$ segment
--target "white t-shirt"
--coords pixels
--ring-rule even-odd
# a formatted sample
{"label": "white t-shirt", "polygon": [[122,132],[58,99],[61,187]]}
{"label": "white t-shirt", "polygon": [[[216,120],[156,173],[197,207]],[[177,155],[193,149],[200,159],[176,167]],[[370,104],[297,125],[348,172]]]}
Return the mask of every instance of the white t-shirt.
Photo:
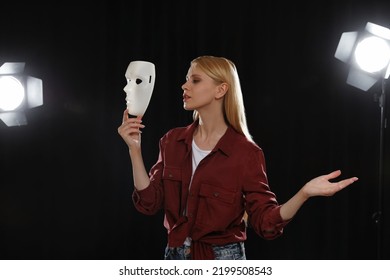
{"label": "white t-shirt", "polygon": [[199,148],[196,144],[194,140],[192,142],[192,176],[201,160],[207,156],[211,151],[212,150],[203,150]]}

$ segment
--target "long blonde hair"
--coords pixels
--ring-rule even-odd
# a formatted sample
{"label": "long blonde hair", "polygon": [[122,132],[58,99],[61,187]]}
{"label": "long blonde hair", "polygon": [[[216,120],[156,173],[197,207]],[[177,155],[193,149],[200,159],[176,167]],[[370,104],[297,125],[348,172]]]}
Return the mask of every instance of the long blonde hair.
{"label": "long blonde hair", "polygon": [[[242,92],[239,78],[235,64],[230,60],[223,57],[207,56],[199,56],[191,61],[191,64],[196,63],[197,67],[216,82],[219,83],[228,83],[228,90],[224,96],[223,113],[226,122],[238,132],[242,134],[248,138],[248,140],[253,141],[252,137],[247,126],[245,111]],[[192,119],[197,120],[199,117],[198,111],[194,110]]]}

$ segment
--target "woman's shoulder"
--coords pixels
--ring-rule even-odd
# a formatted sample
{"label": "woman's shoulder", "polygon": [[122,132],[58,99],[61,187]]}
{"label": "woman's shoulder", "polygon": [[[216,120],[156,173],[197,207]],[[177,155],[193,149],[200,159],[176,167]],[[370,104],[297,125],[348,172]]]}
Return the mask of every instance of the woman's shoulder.
{"label": "woman's shoulder", "polygon": [[232,128],[231,129],[232,133],[235,140],[236,144],[243,148],[245,147],[247,149],[253,151],[260,151],[263,149],[252,139],[250,139],[243,134],[238,132]]}
{"label": "woman's shoulder", "polygon": [[187,126],[183,126],[175,127],[170,129],[164,134],[162,138],[165,139],[180,139],[185,138],[189,135],[192,135],[194,128],[194,124],[191,124]]}
{"label": "woman's shoulder", "polygon": [[236,156],[239,158],[246,158],[246,159],[254,157],[259,157],[259,153],[262,157],[263,152],[259,145],[251,139],[250,139],[243,134],[238,132],[232,128],[229,128],[222,139],[218,144],[217,148],[223,151],[226,155]]}
{"label": "woman's shoulder", "polygon": [[242,146],[245,147],[247,152],[253,155],[257,155],[258,153],[263,154],[263,149],[254,141],[255,140],[249,139],[244,136],[245,140],[244,138],[243,141]]}

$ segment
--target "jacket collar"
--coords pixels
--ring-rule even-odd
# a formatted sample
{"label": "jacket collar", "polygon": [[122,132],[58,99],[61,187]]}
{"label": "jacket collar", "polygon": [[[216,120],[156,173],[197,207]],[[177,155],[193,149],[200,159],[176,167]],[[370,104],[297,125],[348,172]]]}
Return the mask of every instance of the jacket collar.
{"label": "jacket collar", "polygon": [[[215,151],[219,150],[227,156],[229,156],[232,152],[234,148],[232,144],[231,143],[236,141],[233,140],[239,137],[244,137],[244,136],[240,134],[234,129],[230,126],[229,125],[226,131],[212,151],[213,152],[217,152]],[[187,151],[190,151],[192,145],[193,135],[195,131],[199,124],[198,119],[184,129],[178,137],[177,141],[182,142],[184,142],[187,146]]]}

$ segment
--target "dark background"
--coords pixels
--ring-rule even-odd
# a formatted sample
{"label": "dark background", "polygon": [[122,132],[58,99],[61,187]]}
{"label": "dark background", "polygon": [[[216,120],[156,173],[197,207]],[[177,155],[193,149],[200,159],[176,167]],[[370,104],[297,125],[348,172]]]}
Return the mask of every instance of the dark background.
{"label": "dark background", "polygon": [[143,148],[145,163],[148,170],[157,159],[159,138],[170,128],[189,124],[193,116],[182,108],[182,89],[190,60],[204,54],[228,57],[236,63],[241,80],[250,131],[265,153],[270,184],[281,204],[291,197],[307,180],[337,169],[342,169],[342,178],[358,176],[361,180],[331,198],[317,197],[310,199],[286,228],[283,237],[267,242],[249,230],[246,245],[248,259],[390,259],[389,176],[389,140],[385,141],[382,241],[378,244],[378,228],[371,217],[378,209],[379,107],[374,98],[381,88],[377,84],[366,93],[345,84],[349,67],[333,57],[342,32],[361,30],[368,21],[390,28],[390,5],[383,1],[310,1],[305,2],[229,1],[96,1],[59,1],[48,3],[33,1],[22,4],[15,1],[2,3],[0,10],[0,62],[26,62],[26,74],[43,79],[44,105],[27,111],[29,126],[9,128],[0,123],[0,259],[162,259],[167,235],[162,224],[163,215],[145,216],[135,210],[131,200],[133,185],[127,146],[117,133],[125,106],[125,72],[130,60],[148,60],[156,64],[156,84],[150,104],[144,117]]}

